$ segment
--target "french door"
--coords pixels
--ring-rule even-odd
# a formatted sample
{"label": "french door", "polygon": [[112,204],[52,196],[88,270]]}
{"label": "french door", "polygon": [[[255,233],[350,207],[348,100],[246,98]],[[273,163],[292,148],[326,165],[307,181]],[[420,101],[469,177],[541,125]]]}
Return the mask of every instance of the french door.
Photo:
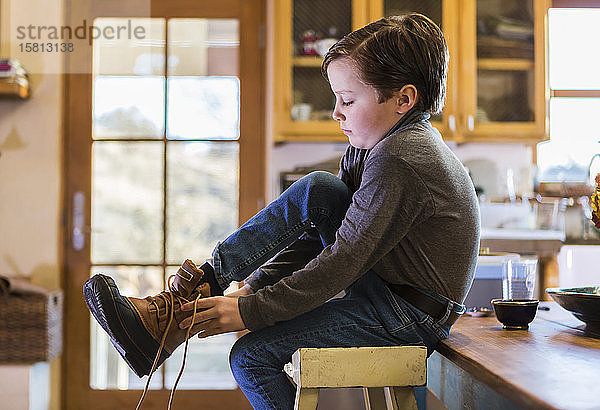
{"label": "french door", "polygon": [[[132,27],[133,32],[144,34],[115,41],[114,35],[96,37],[85,53],[80,53],[69,62],[72,74],[66,75],[65,144],[65,287],[67,295],[63,390],[66,409],[134,408],[148,377],[138,379],[114,349],[103,330],[91,318],[82,296],[83,281],[99,272],[113,277],[124,295],[142,297],[159,292],[186,257],[202,263],[214,246],[262,206],[264,199],[263,53],[261,36],[265,12],[263,0],[188,1],[184,0],[127,2],[88,0],[68,3],[71,23],[86,19],[104,33],[114,33],[117,27]],[[174,408],[231,409],[250,407],[229,373],[228,350],[238,335],[229,334],[190,342],[185,372],[174,399]],[[165,408],[182,360],[182,346],[154,373],[143,408]]]}

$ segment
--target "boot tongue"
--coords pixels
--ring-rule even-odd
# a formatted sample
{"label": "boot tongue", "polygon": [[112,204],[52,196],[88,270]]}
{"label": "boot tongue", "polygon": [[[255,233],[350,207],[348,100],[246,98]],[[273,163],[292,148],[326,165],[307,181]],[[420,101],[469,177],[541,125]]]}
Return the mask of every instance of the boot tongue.
{"label": "boot tongue", "polygon": [[190,300],[190,297],[200,282],[204,275],[203,271],[196,266],[192,260],[188,259],[179,267],[171,286],[172,291],[185,298]]}

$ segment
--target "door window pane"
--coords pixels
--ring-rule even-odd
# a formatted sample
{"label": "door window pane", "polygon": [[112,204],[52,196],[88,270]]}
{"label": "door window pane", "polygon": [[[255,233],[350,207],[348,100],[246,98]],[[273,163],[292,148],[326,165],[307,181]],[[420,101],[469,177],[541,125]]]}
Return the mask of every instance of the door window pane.
{"label": "door window pane", "polygon": [[[104,31],[109,30],[112,35],[100,37],[93,42],[93,67],[94,71],[93,98],[93,135],[94,139],[119,138],[162,138],[164,126],[165,23],[163,19],[135,18],[99,18],[94,20],[94,25]],[[123,28],[130,27],[129,32]]]}
{"label": "door window pane", "polygon": [[[230,370],[228,357],[232,345],[237,339],[237,333],[222,334],[203,339],[192,337],[189,342],[184,372],[177,386],[177,390],[205,389],[216,390],[235,389],[237,386]],[[171,389],[180,371],[186,344],[181,344],[164,364],[165,376],[165,388]],[[168,282],[168,276],[175,274],[179,266],[168,266],[167,271],[167,277],[164,282]],[[233,284],[226,292],[237,290],[237,286]]]}
{"label": "door window pane", "polygon": [[[90,382],[91,388],[100,390],[111,389],[143,389],[147,380],[148,375],[140,378],[132,371],[111,343],[107,334],[91,316]],[[91,276],[98,274],[105,274],[114,279],[122,295],[127,296],[139,297],[143,295],[158,294],[162,289],[162,268],[149,266],[94,266],[91,270]],[[162,375],[159,368],[152,377],[150,389],[160,389],[162,385]]]}
{"label": "door window pane", "polygon": [[107,77],[94,77],[93,114],[93,139],[138,138],[162,138],[164,123],[164,85],[165,81],[163,77],[123,77],[107,76]]}
{"label": "door window pane", "polygon": [[[194,337],[190,339],[184,373],[177,387],[179,389],[203,389],[218,390],[235,389],[237,386],[231,372],[228,358],[231,347],[237,339],[237,333],[233,332],[201,339]],[[184,345],[182,343],[165,363],[165,388],[171,389],[178,375],[183,358]]]}
{"label": "door window pane", "polygon": [[119,142],[97,141],[93,143],[92,170],[91,259],[93,263],[162,263],[163,183],[163,147],[161,142]]}
{"label": "door window pane", "polygon": [[170,19],[168,25],[169,32],[168,101],[167,139],[225,139],[234,140],[239,138],[239,82],[238,77],[239,27],[238,20],[226,19]]}
{"label": "door window pane", "polygon": [[235,140],[239,138],[239,80],[235,77],[169,77],[168,82],[169,91],[168,102],[168,131],[167,135],[169,139],[192,139]]}
{"label": "door window pane", "polygon": [[168,24],[169,34],[169,43],[168,47],[169,55],[168,73],[169,77],[178,76],[238,76],[239,40],[239,21],[234,19],[170,19]]}
{"label": "door window pane", "polygon": [[600,9],[549,9],[549,73],[551,89],[600,89],[600,77],[597,70],[600,65],[600,54],[598,50],[598,39],[600,39]]}
{"label": "door window pane", "polygon": [[231,142],[216,143],[206,142],[169,142],[167,158],[167,196],[167,263],[180,264],[187,258],[209,258],[217,241],[222,240],[235,230],[238,220],[238,187],[239,183],[238,156],[238,144]]}
{"label": "door window pane", "polygon": [[165,71],[164,66],[165,48],[165,20],[158,18],[96,18],[93,25],[107,34],[97,37],[93,43],[93,73],[98,76],[163,76]]}

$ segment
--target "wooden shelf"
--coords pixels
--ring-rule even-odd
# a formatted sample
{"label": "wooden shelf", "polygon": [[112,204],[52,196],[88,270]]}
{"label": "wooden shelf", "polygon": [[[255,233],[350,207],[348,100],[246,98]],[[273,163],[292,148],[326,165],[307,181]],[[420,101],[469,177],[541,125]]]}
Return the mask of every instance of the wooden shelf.
{"label": "wooden shelf", "polygon": [[[333,120],[324,120],[322,121],[303,121],[293,122],[295,121],[282,122],[282,127],[283,133],[274,134],[273,141],[277,143],[292,142],[325,142],[348,143],[348,137],[342,133],[338,122]],[[445,132],[443,125],[438,122],[433,122],[431,124],[441,132],[443,136]]]}
{"label": "wooden shelf", "polygon": [[323,58],[319,56],[298,56],[292,58],[292,62],[293,66],[300,67],[321,67],[323,60]]}
{"label": "wooden shelf", "polygon": [[478,69],[485,70],[491,70],[514,71],[525,71],[529,70],[534,69],[534,63],[532,60],[524,59],[489,59],[477,59],[477,65]]}
{"label": "wooden shelf", "polygon": [[0,98],[14,98],[27,99],[30,95],[30,91],[29,84],[18,81],[14,81],[6,82],[0,81]]}
{"label": "wooden shelf", "polygon": [[[486,59],[477,59],[477,65],[479,69],[487,70],[520,71],[529,70],[534,68],[534,63],[532,60],[524,59],[494,59],[486,58]],[[292,64],[296,67],[321,67],[323,60],[321,57],[315,56],[299,56],[292,58]]]}
{"label": "wooden shelf", "polygon": [[571,97],[594,98],[600,98],[600,90],[568,90],[565,89],[561,90],[550,90],[550,96],[554,98],[555,97]]}
{"label": "wooden shelf", "polygon": [[348,138],[344,135],[284,135],[277,135],[272,139],[275,143],[298,142],[316,142],[339,143],[348,143]]}

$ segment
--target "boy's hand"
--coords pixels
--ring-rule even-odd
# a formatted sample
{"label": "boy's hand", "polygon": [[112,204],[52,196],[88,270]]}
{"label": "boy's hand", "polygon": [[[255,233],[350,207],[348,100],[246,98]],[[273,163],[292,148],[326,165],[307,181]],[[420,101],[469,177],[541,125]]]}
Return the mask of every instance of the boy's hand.
{"label": "boy's hand", "polygon": [[[240,314],[238,303],[238,295],[232,296],[221,296],[202,298],[197,301],[196,308],[193,331],[200,331],[197,337],[204,338],[214,335],[235,331],[240,331],[246,329]],[[192,315],[182,321],[178,326],[183,329],[187,328],[192,324]],[[182,311],[192,311],[194,308],[194,302],[190,302],[182,305]]]}

